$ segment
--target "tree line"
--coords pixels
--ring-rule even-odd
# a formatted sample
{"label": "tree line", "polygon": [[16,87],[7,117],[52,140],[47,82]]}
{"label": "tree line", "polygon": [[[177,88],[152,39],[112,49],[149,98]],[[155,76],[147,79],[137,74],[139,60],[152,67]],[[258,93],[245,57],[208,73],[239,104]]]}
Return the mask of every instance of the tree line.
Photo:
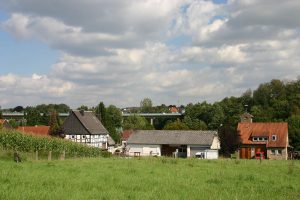
{"label": "tree line", "polygon": [[[275,79],[268,82],[260,84],[256,90],[247,89],[240,97],[227,97],[219,101],[213,103],[209,103],[205,101],[196,103],[190,103],[186,105],[177,106],[183,114],[182,117],[171,119],[163,118],[155,119],[153,126],[144,118],[138,115],[134,115],[123,119],[121,110],[112,104],[107,107],[101,101],[97,106],[89,108],[88,106],[83,105],[78,108],[80,110],[88,110],[93,111],[111,135],[114,140],[120,141],[120,133],[122,129],[141,129],[194,130],[218,130],[221,141],[222,153],[226,154],[230,154],[236,149],[238,145],[236,128],[242,114],[247,111],[253,115],[253,122],[289,122],[289,137],[291,146],[296,150],[300,150],[300,79],[292,81],[283,81]],[[63,122],[57,117],[57,113],[71,111],[70,107],[65,104],[51,104],[47,105],[43,104],[35,107],[29,107],[23,108],[19,106],[10,110],[12,111],[22,111],[26,113],[25,117],[28,125],[51,125],[56,131]],[[124,111],[122,112],[140,113],[166,113],[170,112],[169,107],[164,104],[154,107],[151,98],[145,98],[140,103],[140,107],[132,107]]]}

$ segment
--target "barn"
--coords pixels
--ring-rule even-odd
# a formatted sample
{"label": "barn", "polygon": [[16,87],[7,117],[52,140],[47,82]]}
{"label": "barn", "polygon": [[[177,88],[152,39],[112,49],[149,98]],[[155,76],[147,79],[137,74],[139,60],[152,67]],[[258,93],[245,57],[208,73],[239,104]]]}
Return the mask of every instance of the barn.
{"label": "barn", "polygon": [[203,131],[199,130],[195,131],[187,130],[136,130],[131,134],[126,143],[126,151],[127,155],[132,156],[170,156],[186,158],[193,157],[199,157],[207,159],[218,159],[218,151],[220,148],[220,144],[218,136],[216,131]]}

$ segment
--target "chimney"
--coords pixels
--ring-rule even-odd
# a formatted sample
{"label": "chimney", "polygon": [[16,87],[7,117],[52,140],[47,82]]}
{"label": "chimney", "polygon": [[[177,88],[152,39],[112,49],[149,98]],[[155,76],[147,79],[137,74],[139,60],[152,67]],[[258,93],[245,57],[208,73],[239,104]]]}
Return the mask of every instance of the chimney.
{"label": "chimney", "polygon": [[245,113],[241,115],[241,122],[247,122],[252,123],[252,119],[253,117],[250,113],[246,112]]}
{"label": "chimney", "polygon": [[83,109],[79,111],[82,116],[84,116],[84,110]]}

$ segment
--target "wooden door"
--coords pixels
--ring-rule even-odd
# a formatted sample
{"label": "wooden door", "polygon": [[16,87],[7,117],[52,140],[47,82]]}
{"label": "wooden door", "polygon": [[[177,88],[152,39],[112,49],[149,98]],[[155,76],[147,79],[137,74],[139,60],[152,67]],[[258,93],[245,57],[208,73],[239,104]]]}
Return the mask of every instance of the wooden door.
{"label": "wooden door", "polygon": [[251,159],[251,148],[247,147],[244,147],[240,149],[240,158],[243,159]]}

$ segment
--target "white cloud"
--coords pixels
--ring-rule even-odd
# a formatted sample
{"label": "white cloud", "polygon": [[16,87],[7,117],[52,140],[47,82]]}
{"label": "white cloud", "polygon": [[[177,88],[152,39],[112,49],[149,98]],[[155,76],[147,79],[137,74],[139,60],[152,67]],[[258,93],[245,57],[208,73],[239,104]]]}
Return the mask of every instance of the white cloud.
{"label": "white cloud", "polygon": [[[142,98],[151,97],[155,104],[173,104],[177,102],[186,103],[206,100],[215,101],[227,96],[239,95],[248,88],[255,88],[260,83],[276,78],[284,78],[295,79],[300,73],[300,32],[299,15],[300,3],[296,1],[267,1],[231,0],[226,4],[215,4],[211,1],[193,0],[180,1],[156,0],[141,1],[137,0],[111,1],[63,1],[55,0],[50,3],[36,0],[8,0],[4,7],[11,15],[9,19],[1,23],[1,27],[20,39],[36,39],[61,52],[61,56],[57,62],[52,65],[49,73],[41,75],[33,72],[31,77],[9,74],[0,76],[1,104],[13,105],[19,102],[40,103],[47,101],[62,101],[74,106],[85,104],[92,106],[102,100],[108,104],[115,104],[119,106],[137,105]],[[24,100],[21,96],[30,96]],[[6,101],[9,97],[13,102]]]}

